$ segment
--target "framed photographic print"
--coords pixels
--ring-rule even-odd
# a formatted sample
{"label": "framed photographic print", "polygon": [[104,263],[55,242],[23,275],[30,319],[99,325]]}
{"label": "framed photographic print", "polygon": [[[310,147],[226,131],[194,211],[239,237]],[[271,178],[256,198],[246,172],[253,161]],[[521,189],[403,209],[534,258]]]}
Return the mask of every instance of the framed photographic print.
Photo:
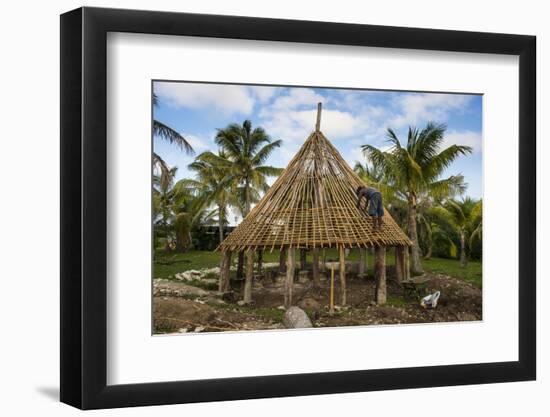
{"label": "framed photographic print", "polygon": [[61,239],[61,401],[85,409],[533,380],[536,374],[535,237],[535,37],[528,36],[242,17],[92,8],[83,8],[61,15]]}

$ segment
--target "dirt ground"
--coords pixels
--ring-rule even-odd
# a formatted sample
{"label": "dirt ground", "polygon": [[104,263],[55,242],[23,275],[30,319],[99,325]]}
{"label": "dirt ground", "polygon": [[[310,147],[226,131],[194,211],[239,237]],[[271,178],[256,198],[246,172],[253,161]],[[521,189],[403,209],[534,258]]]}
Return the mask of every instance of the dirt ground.
{"label": "dirt ground", "polygon": [[[340,298],[338,281],[335,285],[335,313],[331,316],[328,311],[329,297],[329,280],[322,279],[320,288],[315,288],[307,277],[300,278],[294,287],[294,304],[305,310],[315,327],[331,327],[361,325],[471,321],[482,320],[482,295],[481,290],[461,280],[443,274],[426,274],[428,294],[438,290],[441,294],[437,308],[429,310],[421,307],[417,299],[406,298],[400,285],[392,279],[392,270],[388,268],[387,294],[388,302],[384,305],[375,305],[374,300],[375,281],[371,278],[361,278],[353,275],[347,279],[347,305],[343,307],[338,306]],[[155,333],[174,333],[251,330],[281,329],[284,312],[283,301],[284,277],[278,276],[272,279],[257,277],[254,282],[252,305],[238,305],[242,292],[242,283],[232,282],[233,293],[224,295],[176,281],[155,279],[154,284],[153,315]]]}

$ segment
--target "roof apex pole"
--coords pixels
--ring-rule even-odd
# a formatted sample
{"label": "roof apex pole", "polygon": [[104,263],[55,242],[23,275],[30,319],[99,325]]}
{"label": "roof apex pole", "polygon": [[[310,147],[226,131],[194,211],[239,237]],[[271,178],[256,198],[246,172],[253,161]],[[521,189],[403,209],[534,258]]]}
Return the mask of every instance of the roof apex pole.
{"label": "roof apex pole", "polygon": [[319,102],[317,108],[317,113],[316,128],[316,132],[319,132],[320,130],[321,116],[322,108],[322,104],[323,103]]}

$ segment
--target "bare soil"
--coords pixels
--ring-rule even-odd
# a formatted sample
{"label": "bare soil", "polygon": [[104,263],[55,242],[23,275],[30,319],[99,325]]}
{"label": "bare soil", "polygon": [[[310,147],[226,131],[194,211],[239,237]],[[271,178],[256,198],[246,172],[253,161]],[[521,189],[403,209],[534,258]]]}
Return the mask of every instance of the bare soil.
{"label": "bare soil", "polygon": [[[471,321],[482,320],[482,295],[481,290],[461,280],[442,274],[425,274],[428,279],[427,288],[428,294],[438,290],[442,292],[436,309],[425,309],[421,307],[418,300],[405,298],[402,287],[392,279],[392,271],[389,267],[387,284],[388,302],[384,305],[375,305],[374,300],[375,281],[371,278],[361,278],[353,275],[347,279],[347,305],[343,307],[338,306],[340,298],[339,282],[335,280],[335,302],[337,306],[333,315],[329,315],[329,282],[326,278],[322,279],[320,288],[315,288],[305,275],[296,282],[294,292],[294,303],[306,311],[315,327],[337,327],[342,326]],[[254,281],[252,305],[239,305],[238,300],[242,299],[242,283],[232,282],[233,293],[222,295],[214,291],[209,291],[178,282],[165,280],[154,280],[154,306],[153,313],[155,333],[173,333],[278,329],[282,329],[284,277],[278,276],[272,279],[256,277]]]}

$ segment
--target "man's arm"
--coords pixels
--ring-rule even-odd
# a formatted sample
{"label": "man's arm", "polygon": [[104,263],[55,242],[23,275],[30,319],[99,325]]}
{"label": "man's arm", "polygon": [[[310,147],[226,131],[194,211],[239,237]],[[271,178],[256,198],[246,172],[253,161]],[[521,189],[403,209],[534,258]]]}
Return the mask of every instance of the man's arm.
{"label": "man's arm", "polygon": [[361,191],[358,196],[357,202],[357,206],[358,210],[360,207],[360,203],[362,198],[365,198],[366,202],[366,206],[368,206],[369,199],[368,198],[366,194],[362,191]]}

